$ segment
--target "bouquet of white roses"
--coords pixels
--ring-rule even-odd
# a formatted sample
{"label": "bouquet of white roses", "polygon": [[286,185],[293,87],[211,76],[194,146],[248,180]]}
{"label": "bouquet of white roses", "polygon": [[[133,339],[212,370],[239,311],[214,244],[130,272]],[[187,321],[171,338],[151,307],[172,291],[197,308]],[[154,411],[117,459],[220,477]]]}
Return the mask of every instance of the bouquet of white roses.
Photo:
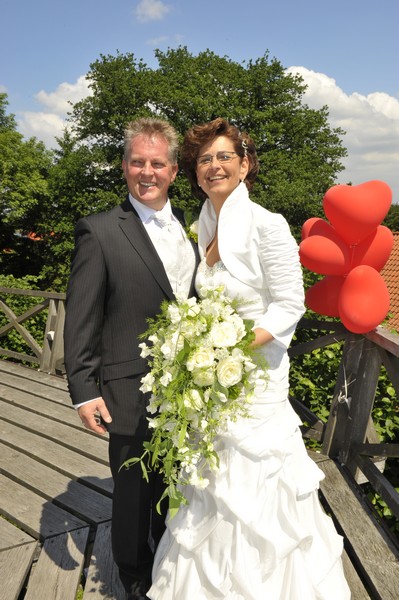
{"label": "bouquet of white roses", "polygon": [[202,300],[192,298],[162,303],[160,316],[149,321],[149,328],[142,338],[147,340],[141,344],[141,355],[149,360],[150,372],[142,378],[142,392],[152,392],[147,410],[152,415],[148,419],[152,435],[151,440],[145,443],[142,456],[128,460],[123,466],[130,466],[140,462],[144,477],[148,480],[148,472],[156,468],[163,476],[166,488],[158,506],[165,497],[169,497],[169,510],[172,517],[181,505],[187,503],[183,490],[184,483],[206,488],[208,481],[201,473],[205,466],[218,469],[218,456],[213,444],[215,436],[225,428],[228,422],[242,416],[248,416],[251,398],[257,383],[266,381],[265,365],[250,345],[254,338],[252,321],[242,319],[237,312],[237,303],[224,295],[222,287],[201,289]]}

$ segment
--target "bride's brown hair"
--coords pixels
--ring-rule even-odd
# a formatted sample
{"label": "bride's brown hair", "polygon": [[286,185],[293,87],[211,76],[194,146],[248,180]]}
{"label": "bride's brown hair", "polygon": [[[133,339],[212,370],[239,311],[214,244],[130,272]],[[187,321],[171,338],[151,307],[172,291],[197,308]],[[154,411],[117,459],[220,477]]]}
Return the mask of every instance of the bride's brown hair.
{"label": "bride's brown hair", "polygon": [[202,201],[206,199],[207,196],[198,184],[196,175],[197,161],[201,147],[206,144],[212,141],[217,137],[222,136],[229,138],[233,143],[235,152],[242,158],[247,157],[249,162],[249,167],[245,182],[248,189],[250,191],[259,171],[259,164],[254,143],[248,134],[243,132],[223,118],[217,118],[205,124],[195,125],[186,132],[181,149],[181,165],[190,183],[193,194]]}

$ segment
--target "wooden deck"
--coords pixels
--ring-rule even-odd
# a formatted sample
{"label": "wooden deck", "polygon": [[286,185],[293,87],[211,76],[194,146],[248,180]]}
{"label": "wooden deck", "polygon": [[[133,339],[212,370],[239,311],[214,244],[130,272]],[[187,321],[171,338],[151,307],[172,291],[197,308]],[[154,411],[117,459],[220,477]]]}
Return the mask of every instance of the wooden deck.
{"label": "wooden deck", "polygon": [[[82,600],[125,600],[126,596],[121,587],[110,549],[110,533],[112,482],[108,466],[108,439],[93,434],[84,429],[70,402],[64,379],[0,360],[0,600],[75,600],[78,591]],[[354,600],[399,600],[399,552],[396,545],[380,527],[352,481],[336,463],[325,456],[313,453],[312,457],[326,474],[321,490],[321,500],[345,539],[344,565]]]}
{"label": "wooden deck", "polygon": [[65,382],[62,378],[49,375],[0,360],[0,516],[0,600],[75,600],[78,589],[83,600],[125,600],[126,595],[121,587],[110,549],[110,536],[112,485],[108,463],[108,440],[85,430],[71,405]]}

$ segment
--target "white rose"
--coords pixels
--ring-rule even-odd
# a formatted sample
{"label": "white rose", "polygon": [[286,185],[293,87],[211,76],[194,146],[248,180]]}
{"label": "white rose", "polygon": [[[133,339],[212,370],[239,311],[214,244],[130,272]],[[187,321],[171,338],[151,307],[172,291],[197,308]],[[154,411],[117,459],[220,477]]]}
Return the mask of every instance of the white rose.
{"label": "white rose", "polygon": [[190,232],[195,235],[198,235],[199,221],[197,220],[190,225]]}
{"label": "white rose", "polygon": [[210,386],[214,383],[214,374],[213,370],[209,369],[205,369],[207,370],[199,370],[193,371],[193,380],[195,384],[201,387],[205,387]]}
{"label": "white rose", "polygon": [[223,323],[218,323],[213,326],[210,332],[210,338],[213,345],[217,347],[228,347],[235,346],[238,340],[237,333],[234,323],[230,322],[221,322]]}
{"label": "white rose", "polygon": [[193,371],[197,369],[204,369],[212,366],[214,361],[214,354],[212,349],[201,347],[194,351],[187,360],[186,367],[188,371]]}
{"label": "white rose", "polygon": [[203,405],[203,401],[201,395],[198,391],[199,390],[192,389],[194,390],[190,390],[185,394],[184,395],[184,404],[187,408],[191,408],[198,411],[201,410],[201,409]]}
{"label": "white rose", "polygon": [[236,331],[237,336],[239,340],[243,338],[245,336],[246,332],[245,326],[243,321],[241,317],[239,315],[235,314],[231,314],[230,316],[226,317],[226,320],[231,323],[232,323]]}
{"label": "white rose", "polygon": [[217,367],[217,377],[220,384],[224,387],[230,387],[240,382],[242,377],[242,365],[241,361],[233,357],[228,357],[220,361]]}

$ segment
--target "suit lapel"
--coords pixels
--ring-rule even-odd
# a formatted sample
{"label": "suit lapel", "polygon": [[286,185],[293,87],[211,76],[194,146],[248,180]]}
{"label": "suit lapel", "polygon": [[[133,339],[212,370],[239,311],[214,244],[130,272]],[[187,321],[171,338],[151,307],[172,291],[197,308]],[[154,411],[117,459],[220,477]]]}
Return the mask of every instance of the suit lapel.
{"label": "suit lapel", "polygon": [[119,221],[121,229],[137,252],[150,271],[156,282],[162,289],[169,299],[174,299],[174,294],[162,262],[151,241],[139,217],[128,199],[126,199],[120,206]]}

